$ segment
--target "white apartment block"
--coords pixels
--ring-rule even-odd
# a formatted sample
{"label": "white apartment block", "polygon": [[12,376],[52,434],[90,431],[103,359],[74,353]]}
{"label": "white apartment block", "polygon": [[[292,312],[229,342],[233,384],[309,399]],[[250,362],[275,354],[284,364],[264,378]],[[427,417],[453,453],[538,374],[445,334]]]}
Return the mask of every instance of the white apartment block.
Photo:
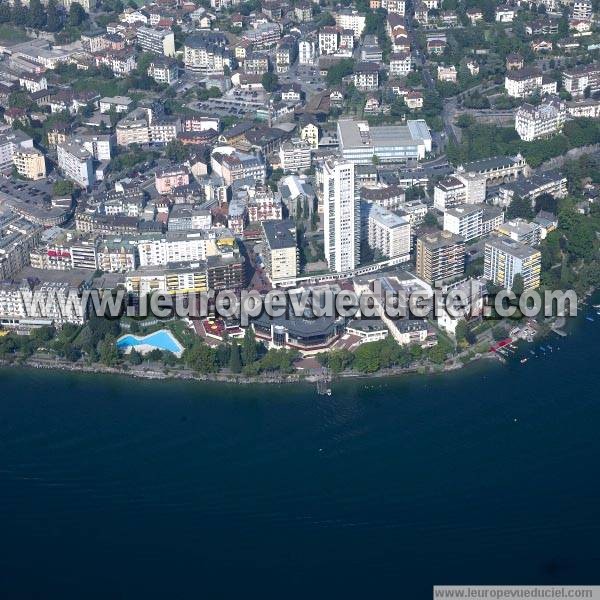
{"label": "white apartment block", "polygon": [[466,187],[462,181],[455,177],[449,177],[439,181],[434,189],[434,208],[443,212],[449,209],[457,206],[466,203],[467,193]]}
{"label": "white apartment block", "polygon": [[296,232],[296,228],[293,221],[280,221],[268,220],[262,222],[264,247],[265,247],[264,256],[266,270],[272,283],[276,283],[294,279],[298,274],[298,269],[299,263]]}
{"label": "white apartment block", "polygon": [[293,172],[298,173],[310,169],[311,163],[311,148],[308,142],[297,138],[293,138],[284,142],[280,147],[280,155],[281,167],[285,173]]}
{"label": "white apartment block", "polygon": [[44,154],[35,148],[20,148],[15,151],[13,158],[13,162],[16,169],[19,174],[24,177],[31,180],[38,180],[46,177],[46,167]]}
{"label": "white apartment block", "polygon": [[355,10],[349,9],[342,9],[336,16],[335,14],[336,25],[342,29],[350,29],[353,31],[355,38],[360,38],[365,27],[366,21],[366,15],[364,15]]}
{"label": "white apartment block", "polygon": [[464,204],[462,205],[447,209],[444,213],[444,230],[462,236],[466,242],[482,235],[483,207],[480,205],[468,205]]}
{"label": "white apartment block", "polygon": [[168,57],[175,57],[175,40],[173,31],[164,29],[156,29],[142,26],[137,28],[137,42],[144,51],[151,52]]}
{"label": "white apartment block", "polygon": [[363,203],[362,208],[364,215],[364,224],[367,242],[370,248],[377,250],[384,256],[390,258],[404,257],[409,261],[411,246],[411,226],[409,216],[401,216],[377,204]]}
{"label": "white apartment block", "polygon": [[517,98],[523,98],[536,92],[538,92],[542,95],[557,93],[557,82],[548,78],[547,76],[543,76],[541,72],[536,69],[526,68],[516,70],[512,70],[507,73],[505,79],[505,90],[509,96]]}
{"label": "white apartment block", "polygon": [[560,132],[565,124],[567,113],[565,103],[556,99],[552,99],[537,106],[533,106],[527,103],[518,108],[515,114],[515,128],[521,139],[525,141],[532,141],[537,139],[550,137]]}
{"label": "white apartment block", "polygon": [[149,240],[143,239],[138,243],[138,250],[140,266],[162,266],[172,263],[202,261],[206,260],[207,256],[217,254],[216,245],[204,231],[196,232],[184,232],[175,231],[169,232],[163,237],[153,237]]}
{"label": "white apartment block", "polygon": [[396,53],[392,54],[389,58],[389,71],[390,75],[395,76],[406,76],[411,72],[412,68],[412,58],[409,52],[403,53]]}
{"label": "white apartment block", "polygon": [[562,79],[564,89],[568,92],[575,98],[580,98],[584,96],[587,88],[589,88],[591,94],[600,91],[600,65],[596,63],[578,67],[563,72]]}
{"label": "white apartment block", "polygon": [[298,49],[299,53],[298,58],[300,65],[306,65],[311,66],[315,63],[317,55],[317,50],[315,42],[310,40],[303,40],[299,42]]}
{"label": "white apartment block", "polygon": [[350,162],[339,160],[328,160],[324,162],[322,171],[323,191],[324,230],[325,255],[330,270],[339,273],[350,271],[356,268],[360,261],[360,199],[355,193],[354,164]]}
{"label": "white apartment block", "polygon": [[74,141],[67,141],[57,146],[57,155],[58,165],[64,176],[84,188],[91,186],[95,180],[92,154],[81,145]]}
{"label": "white apartment block", "polygon": [[322,55],[329,55],[334,54],[337,52],[339,45],[339,29],[336,27],[330,26],[326,26],[320,29],[318,37],[319,41],[319,53]]}

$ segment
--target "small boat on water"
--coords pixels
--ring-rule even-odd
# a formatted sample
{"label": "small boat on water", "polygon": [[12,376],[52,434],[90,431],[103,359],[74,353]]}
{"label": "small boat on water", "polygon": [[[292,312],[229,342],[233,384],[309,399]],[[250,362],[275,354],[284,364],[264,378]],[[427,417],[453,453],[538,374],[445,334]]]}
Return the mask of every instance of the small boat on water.
{"label": "small boat on water", "polygon": [[587,316],[586,319],[587,320],[591,322],[595,321],[594,320],[594,318],[593,317]]}
{"label": "small boat on water", "polygon": [[532,350],[530,350],[530,354],[534,356],[536,356],[535,352]]}
{"label": "small boat on water", "polygon": [[541,346],[538,348],[543,352],[547,351],[546,350],[545,347]]}
{"label": "small boat on water", "polygon": [[593,306],[593,308],[600,309],[600,304],[595,304],[591,306]]}
{"label": "small boat on water", "polygon": [[521,361],[521,365],[522,364],[526,363],[528,360],[528,358],[524,358],[522,359],[521,359],[520,363]]}

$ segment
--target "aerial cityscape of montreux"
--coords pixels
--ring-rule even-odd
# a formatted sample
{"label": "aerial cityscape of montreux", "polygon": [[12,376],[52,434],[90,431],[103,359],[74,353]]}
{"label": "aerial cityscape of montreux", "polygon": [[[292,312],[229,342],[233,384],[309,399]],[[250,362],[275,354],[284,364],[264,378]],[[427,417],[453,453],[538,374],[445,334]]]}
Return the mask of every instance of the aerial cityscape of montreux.
{"label": "aerial cityscape of montreux", "polygon": [[0,600],[285,599],[600,598],[600,365],[594,357],[600,346],[600,0],[0,0],[0,509],[2,529]]}

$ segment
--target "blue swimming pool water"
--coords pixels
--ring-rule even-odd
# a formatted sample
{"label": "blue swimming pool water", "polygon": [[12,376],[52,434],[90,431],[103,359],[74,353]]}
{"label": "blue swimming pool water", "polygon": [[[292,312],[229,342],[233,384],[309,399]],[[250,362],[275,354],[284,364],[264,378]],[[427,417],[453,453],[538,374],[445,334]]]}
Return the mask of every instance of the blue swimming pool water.
{"label": "blue swimming pool water", "polygon": [[123,350],[130,347],[136,347],[142,345],[147,345],[161,350],[165,350],[174,353],[178,353],[184,350],[181,345],[168,330],[161,330],[145,336],[125,335],[118,339],[116,343],[118,348]]}

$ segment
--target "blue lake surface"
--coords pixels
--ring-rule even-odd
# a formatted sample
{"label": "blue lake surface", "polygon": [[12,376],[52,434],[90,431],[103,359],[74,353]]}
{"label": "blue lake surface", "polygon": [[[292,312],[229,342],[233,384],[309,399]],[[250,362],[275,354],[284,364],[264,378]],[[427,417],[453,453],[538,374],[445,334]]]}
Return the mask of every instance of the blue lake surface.
{"label": "blue lake surface", "polygon": [[158,349],[168,351],[174,353],[182,352],[183,348],[179,342],[174,337],[170,331],[166,330],[161,330],[145,336],[138,336],[130,334],[120,337],[116,343],[118,348],[123,349],[145,345],[153,346]]}
{"label": "blue lake surface", "polygon": [[596,583],[600,573],[600,484],[598,480],[600,405],[597,349],[600,342],[600,321],[580,319],[570,337],[543,342],[554,349],[533,358],[525,347],[528,363],[482,364],[441,376],[416,376],[334,383],[332,397],[318,396],[309,385],[238,387],[220,384],[142,381],[117,377],[0,369],[0,514],[2,518],[0,562],[1,598],[378,598],[429,599],[434,583]]}

